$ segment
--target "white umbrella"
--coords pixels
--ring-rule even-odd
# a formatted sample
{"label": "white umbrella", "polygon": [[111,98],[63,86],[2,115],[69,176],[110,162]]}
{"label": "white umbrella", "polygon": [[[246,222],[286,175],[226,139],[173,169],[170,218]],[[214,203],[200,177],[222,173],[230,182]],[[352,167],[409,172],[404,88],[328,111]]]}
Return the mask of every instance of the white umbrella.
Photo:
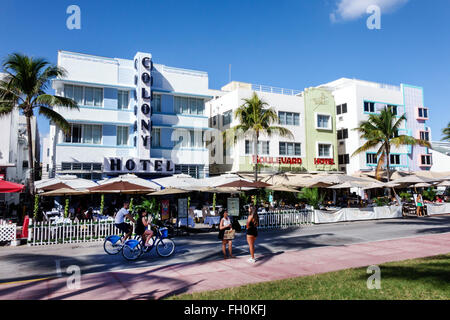
{"label": "white umbrella", "polygon": [[446,187],[450,186],[450,181],[444,181],[440,183],[436,186],[442,187]]}
{"label": "white umbrella", "polygon": [[432,184],[428,183],[418,183],[413,186],[416,188],[421,188],[434,186]]}
{"label": "white umbrella", "polygon": [[353,181],[348,181],[346,182],[332,186],[331,186],[327,188],[334,189],[338,189],[355,188],[361,188],[365,186],[361,183],[360,183]]}
{"label": "white umbrella", "polygon": [[82,190],[97,186],[98,184],[93,181],[85,179],[79,178],[74,175],[60,175],[50,179],[39,180],[35,182],[35,189],[38,190],[60,183],[62,183],[71,188],[77,190]]}
{"label": "white umbrella", "polygon": [[[383,183],[379,182],[374,182],[372,183],[362,189],[365,189],[363,190],[374,189],[387,187],[387,185]],[[392,184],[393,187],[398,186],[397,184]]]}
{"label": "white umbrella", "polygon": [[172,176],[161,178],[156,179],[152,179],[153,182],[164,187],[165,188],[175,188],[186,189],[199,187],[203,187],[203,186],[199,180],[185,174],[177,174]]}

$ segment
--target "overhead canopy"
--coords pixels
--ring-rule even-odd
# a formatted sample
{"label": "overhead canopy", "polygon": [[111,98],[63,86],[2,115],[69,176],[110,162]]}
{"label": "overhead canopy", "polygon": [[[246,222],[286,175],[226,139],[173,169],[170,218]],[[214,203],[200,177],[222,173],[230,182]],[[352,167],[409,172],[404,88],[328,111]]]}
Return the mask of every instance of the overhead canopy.
{"label": "overhead canopy", "polygon": [[49,189],[47,187],[60,183],[62,183],[69,188],[81,190],[90,188],[99,185],[93,181],[85,179],[79,178],[74,175],[60,175],[54,178],[35,181],[35,188],[38,192],[44,190],[45,187],[47,191],[52,189]]}
{"label": "overhead canopy", "polygon": [[139,177],[133,174],[125,174],[117,177],[112,178],[99,181],[98,182],[99,185],[123,181],[128,182],[132,184],[137,185],[156,190],[160,190],[161,186],[153,182]]}
{"label": "overhead canopy", "polygon": [[[239,189],[238,191],[237,188],[223,187],[204,187],[197,190],[201,192],[216,193],[227,193],[232,194],[239,193]],[[244,188],[247,189],[253,189],[251,188]]]}
{"label": "overhead canopy", "polygon": [[432,184],[428,183],[418,183],[413,186],[417,188],[422,188],[434,186]]}
{"label": "overhead canopy", "polygon": [[328,188],[333,189],[338,189],[355,188],[361,188],[366,186],[368,184],[363,184],[359,182],[351,181],[346,181],[346,182],[328,187]]}
{"label": "overhead canopy", "polygon": [[162,178],[154,179],[152,181],[157,184],[164,187],[165,188],[178,188],[183,189],[199,187],[203,187],[203,186],[199,180],[185,174],[178,174],[171,176]]}
{"label": "overhead canopy", "polygon": [[0,193],[12,193],[21,192],[24,188],[25,187],[24,185],[6,181],[1,179],[0,180]]}
{"label": "overhead canopy", "polygon": [[450,186],[450,181],[448,180],[446,181],[444,181],[438,184],[437,186],[442,187],[446,187]]}
{"label": "overhead canopy", "polygon": [[175,188],[165,188],[165,189],[150,193],[149,195],[155,196],[160,195],[168,195],[179,194],[183,194],[188,193],[193,191],[181,189]]}
{"label": "overhead canopy", "polygon": [[259,181],[253,182],[251,182],[247,180],[241,180],[243,179],[228,183],[218,186],[219,187],[223,187],[242,188],[264,188],[272,185],[269,184],[264,182]]}
{"label": "overhead canopy", "polygon": [[145,193],[149,193],[156,190],[150,188],[144,187],[140,185],[133,184],[129,182],[125,181],[117,181],[110,183],[105,183],[95,187],[89,188],[88,190],[93,193],[123,193],[128,194]]}
{"label": "overhead canopy", "polygon": [[75,190],[66,184],[62,182],[60,182],[55,184],[54,184],[43,187],[40,190],[45,192],[50,191],[61,189],[66,189]]}
{"label": "overhead canopy", "polygon": [[[373,189],[382,188],[387,187],[386,184],[385,184],[381,182],[373,182],[363,188],[364,190]],[[395,186],[399,186],[396,184],[392,185]]]}
{"label": "overhead canopy", "polygon": [[287,186],[281,185],[277,185],[273,186],[269,186],[265,188],[273,191],[284,192],[288,192],[299,193],[300,191],[296,189]]}
{"label": "overhead canopy", "polygon": [[60,189],[56,189],[51,191],[45,192],[40,194],[40,196],[60,196],[79,195],[84,195],[90,193],[86,190],[76,190],[69,188],[62,188]]}
{"label": "overhead canopy", "polygon": [[209,178],[200,179],[196,181],[196,185],[198,186],[200,185],[204,187],[215,187],[232,182],[239,180],[246,180],[250,182],[252,180],[244,178],[246,179],[242,179],[239,175],[230,173],[226,173],[218,176],[208,177]]}
{"label": "overhead canopy", "polygon": [[426,183],[430,183],[436,181],[436,179],[432,179],[418,176],[414,175],[410,175],[396,179],[393,180],[394,183],[401,184],[411,184]]}

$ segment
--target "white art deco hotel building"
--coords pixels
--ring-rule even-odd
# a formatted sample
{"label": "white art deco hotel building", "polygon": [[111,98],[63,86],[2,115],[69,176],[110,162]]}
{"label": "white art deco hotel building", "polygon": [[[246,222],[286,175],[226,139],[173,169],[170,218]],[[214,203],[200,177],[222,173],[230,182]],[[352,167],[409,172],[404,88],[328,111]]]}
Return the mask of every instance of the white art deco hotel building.
{"label": "white art deco hotel building", "polygon": [[[151,54],[138,52],[133,59],[108,58],[64,51],[58,51],[58,65],[67,71],[66,78],[54,80],[53,84],[56,94],[74,99],[79,104],[79,111],[62,108],[55,108],[71,125],[71,134],[65,134],[52,123],[50,127],[48,161],[48,173],[51,178],[56,174],[74,174],[84,178],[96,180],[125,173],[133,173],[143,177],[155,177],[177,173],[186,173],[198,178],[208,176],[209,166],[209,158],[204,139],[205,134],[208,129],[208,115],[205,109],[205,102],[212,98],[213,91],[208,89],[208,74],[205,72],[175,68],[153,63]],[[46,163],[42,167],[47,170]]]}

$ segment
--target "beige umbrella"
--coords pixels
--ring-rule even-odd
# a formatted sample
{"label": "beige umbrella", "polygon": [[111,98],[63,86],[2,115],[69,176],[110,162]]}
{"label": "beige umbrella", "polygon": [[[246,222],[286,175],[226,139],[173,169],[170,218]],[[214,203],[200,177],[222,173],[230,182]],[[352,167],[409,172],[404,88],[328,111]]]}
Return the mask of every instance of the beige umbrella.
{"label": "beige umbrella", "polygon": [[60,188],[62,189],[58,189],[46,192],[39,194],[41,196],[64,196],[79,195],[83,195],[88,194],[90,193],[86,190],[76,190],[68,188]]}
{"label": "beige umbrella", "polygon": [[192,192],[193,191],[176,188],[165,188],[165,189],[150,193],[147,194],[150,195],[154,196],[159,195],[168,195],[179,194],[183,194]]}
{"label": "beige umbrella", "polygon": [[442,187],[446,187],[450,186],[450,181],[444,181],[440,183],[436,186]]}
{"label": "beige umbrella", "polygon": [[418,183],[413,186],[416,188],[422,188],[434,186],[432,184],[428,183]]}
{"label": "beige umbrella", "polygon": [[[241,192],[237,189],[239,188],[223,187],[204,187],[197,190],[198,191],[202,192],[215,193],[226,193],[235,194]],[[251,188],[242,188],[246,190],[251,190]]]}
{"label": "beige umbrella", "polygon": [[271,190],[273,191],[286,192],[288,192],[299,193],[300,191],[296,189],[287,186],[281,185],[276,185],[274,186],[270,186],[265,188]]}
{"label": "beige umbrella", "polygon": [[330,189],[338,189],[355,188],[361,188],[365,186],[365,185],[362,184],[354,181],[349,181],[336,185],[328,187]]}
{"label": "beige umbrella", "polygon": [[[386,184],[379,182],[374,182],[372,183],[367,186],[363,188],[364,190],[373,189],[382,188],[386,187]],[[393,184],[393,186],[398,186],[397,184]]]}
{"label": "beige umbrella", "polygon": [[385,188],[386,187],[392,188],[397,187],[401,185],[400,183],[396,183],[395,181],[391,181],[389,182],[384,184]]}

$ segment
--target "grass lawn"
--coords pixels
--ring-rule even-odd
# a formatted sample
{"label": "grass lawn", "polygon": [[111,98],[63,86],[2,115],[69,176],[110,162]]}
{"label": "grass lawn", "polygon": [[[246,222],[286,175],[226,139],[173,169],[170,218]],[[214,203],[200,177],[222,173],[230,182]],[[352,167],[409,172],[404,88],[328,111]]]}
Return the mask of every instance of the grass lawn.
{"label": "grass lawn", "polygon": [[191,300],[230,300],[244,300],[248,299],[263,300],[298,300],[305,299],[309,300],[324,299],[412,299],[416,300],[437,299],[450,299],[450,254],[431,257],[387,263],[379,266],[381,271],[381,290],[367,289],[367,279],[371,275],[367,273],[367,268],[348,269],[329,273],[315,275],[241,286],[239,287],[174,296],[168,299]]}

